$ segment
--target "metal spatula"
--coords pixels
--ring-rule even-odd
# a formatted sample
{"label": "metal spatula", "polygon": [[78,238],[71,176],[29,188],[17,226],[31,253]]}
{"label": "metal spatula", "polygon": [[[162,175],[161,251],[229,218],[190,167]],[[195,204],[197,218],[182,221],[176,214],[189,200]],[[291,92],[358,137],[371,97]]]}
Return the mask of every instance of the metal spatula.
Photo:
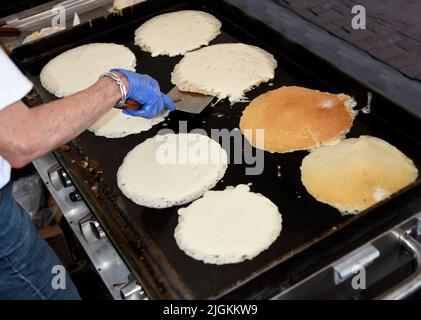
{"label": "metal spatula", "polygon": [[[177,110],[194,114],[198,114],[202,112],[210,103],[214,97],[212,96],[199,94],[179,91],[177,87],[175,87],[166,95],[173,101],[176,106]],[[125,105],[121,109],[125,109],[134,110],[142,107],[135,101],[131,100],[127,100]]]}
{"label": "metal spatula", "polygon": [[179,91],[175,85],[172,90],[167,93],[168,97],[175,103],[177,110],[178,110],[190,113],[197,114],[201,113],[210,103],[214,97],[212,96],[195,93],[185,92]]}

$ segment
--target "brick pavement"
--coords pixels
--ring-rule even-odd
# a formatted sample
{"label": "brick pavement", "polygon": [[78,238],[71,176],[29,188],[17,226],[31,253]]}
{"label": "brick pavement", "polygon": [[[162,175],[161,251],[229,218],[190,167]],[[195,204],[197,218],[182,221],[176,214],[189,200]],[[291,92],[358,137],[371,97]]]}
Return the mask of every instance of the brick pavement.
{"label": "brick pavement", "polygon": [[[323,28],[329,32],[349,42],[367,52],[375,58],[393,67],[411,79],[421,81],[421,0],[272,0],[294,12],[305,19]],[[367,18],[367,30],[354,30],[351,26],[353,15],[350,8],[358,4],[362,5],[366,8]]]}

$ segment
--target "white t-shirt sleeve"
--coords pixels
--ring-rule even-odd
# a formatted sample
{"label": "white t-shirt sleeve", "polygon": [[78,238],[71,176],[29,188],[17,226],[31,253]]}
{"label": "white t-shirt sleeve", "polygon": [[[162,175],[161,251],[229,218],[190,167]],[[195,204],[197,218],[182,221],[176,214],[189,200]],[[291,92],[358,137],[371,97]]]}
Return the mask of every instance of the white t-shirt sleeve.
{"label": "white t-shirt sleeve", "polygon": [[19,100],[27,94],[32,88],[32,84],[21,72],[14,64],[2,49],[0,47],[0,110],[15,102]]}
{"label": "white t-shirt sleeve", "polygon": [[[0,110],[19,100],[27,94],[32,89],[32,84],[13,63],[3,50],[0,47]],[[4,187],[10,179],[11,167],[9,163],[0,155],[0,189]]]}

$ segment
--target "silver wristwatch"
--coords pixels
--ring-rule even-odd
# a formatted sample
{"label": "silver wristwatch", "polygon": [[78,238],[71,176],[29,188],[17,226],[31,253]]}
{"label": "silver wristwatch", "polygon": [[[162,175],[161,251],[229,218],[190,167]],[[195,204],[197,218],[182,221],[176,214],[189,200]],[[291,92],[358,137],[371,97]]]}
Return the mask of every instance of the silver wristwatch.
{"label": "silver wristwatch", "polygon": [[99,77],[101,78],[107,76],[105,77],[109,77],[116,81],[116,82],[119,86],[119,87],[121,94],[121,98],[117,103],[115,106],[117,108],[121,108],[126,104],[127,96],[127,92],[125,86],[123,82],[115,73],[111,72],[105,72]]}

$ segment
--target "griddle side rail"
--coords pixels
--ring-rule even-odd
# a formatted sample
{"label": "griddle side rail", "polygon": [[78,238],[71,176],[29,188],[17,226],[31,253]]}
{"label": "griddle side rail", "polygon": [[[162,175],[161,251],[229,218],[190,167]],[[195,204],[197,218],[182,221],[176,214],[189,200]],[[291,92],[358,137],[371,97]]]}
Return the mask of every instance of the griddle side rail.
{"label": "griddle side rail", "polygon": [[293,286],[276,295],[272,299],[277,300],[300,299],[348,299],[357,297],[361,299],[361,292],[366,288],[353,288],[353,282],[363,268],[367,288],[380,282],[388,276],[387,272],[395,271],[405,265],[412,264],[412,273],[403,280],[373,297],[378,300],[402,300],[421,290],[421,212],[397,226],[383,233],[369,242],[354,250]]}

